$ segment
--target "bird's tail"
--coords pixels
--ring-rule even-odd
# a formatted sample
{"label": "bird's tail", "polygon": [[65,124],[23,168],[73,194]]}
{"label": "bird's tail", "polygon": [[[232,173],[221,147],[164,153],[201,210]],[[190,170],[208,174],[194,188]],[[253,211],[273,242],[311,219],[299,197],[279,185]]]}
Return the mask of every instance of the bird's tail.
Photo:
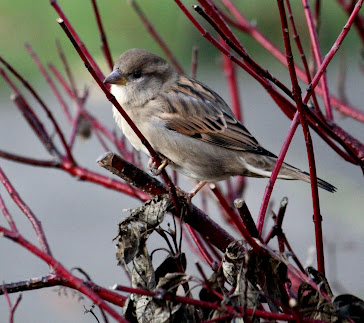
{"label": "bird's tail", "polygon": [[[285,163],[283,163],[278,178],[289,179],[295,180],[296,179],[304,181],[308,183],[310,183],[310,177],[309,173],[302,171],[299,169],[295,167]],[[318,186],[319,187],[333,193],[337,191],[337,188],[329,183],[319,178],[317,178],[317,182]]]}
{"label": "bird's tail", "polygon": [[[256,155],[251,154],[251,155],[246,154],[243,161],[245,165],[248,176],[259,177],[270,177],[276,162],[277,157],[269,152],[268,151],[266,156],[259,155],[259,159]],[[277,177],[281,179],[292,180],[301,180],[310,183],[310,175],[306,172],[304,172],[297,168],[286,163],[283,163],[280,171]],[[336,187],[325,181],[317,177],[317,182],[319,187],[326,190],[330,192],[334,192],[337,190]]]}

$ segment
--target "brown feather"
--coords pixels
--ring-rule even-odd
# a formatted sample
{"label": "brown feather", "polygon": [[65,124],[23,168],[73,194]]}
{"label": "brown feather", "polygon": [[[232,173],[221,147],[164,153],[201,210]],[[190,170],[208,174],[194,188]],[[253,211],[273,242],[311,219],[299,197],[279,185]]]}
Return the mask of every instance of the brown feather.
{"label": "brown feather", "polygon": [[232,111],[220,96],[206,86],[195,80],[180,75],[177,81],[168,92],[162,94],[163,99],[167,101],[169,107],[168,111],[161,114],[160,118],[164,120],[168,128],[184,135],[192,137],[208,143],[214,144],[231,150],[252,152],[265,155],[274,156],[260,146],[258,142],[240,122],[235,117]]}

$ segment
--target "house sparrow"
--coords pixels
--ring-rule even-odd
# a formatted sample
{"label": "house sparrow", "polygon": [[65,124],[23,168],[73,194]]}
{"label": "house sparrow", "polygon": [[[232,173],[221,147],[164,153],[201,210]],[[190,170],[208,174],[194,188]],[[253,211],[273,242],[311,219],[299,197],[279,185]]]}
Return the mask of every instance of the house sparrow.
{"label": "house sparrow", "polygon": [[[220,181],[236,175],[255,177],[270,177],[277,158],[274,154],[263,148],[244,126],[234,115],[230,108],[221,97],[207,86],[198,81],[177,73],[164,59],[148,51],[140,49],[130,49],[122,54],[115,63],[114,70],[103,82],[111,84],[111,92],[149,142],[155,151],[163,158],[167,159],[170,166],[186,176],[202,181]],[[148,154],[147,150],[115,107],[113,107],[113,114],[116,122],[130,142],[137,150],[141,150]],[[297,179],[310,182],[309,174],[298,169],[284,162],[277,178],[292,180]],[[336,191],[336,187],[318,178],[318,186],[332,192]]]}

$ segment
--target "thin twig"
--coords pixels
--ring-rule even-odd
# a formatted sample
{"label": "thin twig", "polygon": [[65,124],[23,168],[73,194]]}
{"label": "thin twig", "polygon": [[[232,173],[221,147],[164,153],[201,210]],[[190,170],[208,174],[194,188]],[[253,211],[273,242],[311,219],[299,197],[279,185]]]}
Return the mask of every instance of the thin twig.
{"label": "thin twig", "polygon": [[96,0],[92,0],[92,4],[96,19],[97,24],[99,31],[100,37],[102,44],[102,50],[104,54],[105,58],[110,69],[111,71],[113,68],[113,61],[110,50],[106,34],[103,27],[99,10],[97,5]]}
{"label": "thin twig", "polygon": [[[51,257],[52,254],[41,223],[25,202],[22,199],[3,171],[0,166],[0,180],[8,192],[10,196],[29,220],[32,225],[37,237],[41,247],[42,251]],[[13,231],[12,234],[18,235],[18,231]]]}
{"label": "thin twig", "polygon": [[144,25],[147,29],[149,33],[154,39],[161,48],[171,62],[172,64],[180,74],[184,74],[184,70],[183,69],[165,42],[153,26],[149,20],[135,0],[129,0],[129,2],[135,11],[138,15]]}
{"label": "thin twig", "polygon": [[259,254],[264,254],[265,250],[260,246],[249,231],[244,224],[242,220],[236,212],[231,208],[222,194],[215,184],[209,184],[209,187],[211,190],[215,195],[219,201],[221,205],[225,211],[231,219],[234,224],[240,232],[244,238],[253,249],[253,250]]}
{"label": "thin twig", "polygon": [[[59,125],[56,121],[53,115],[50,110],[45,103],[34,89],[29,83],[29,82],[22,77],[7,61],[0,56],[0,60],[7,68],[24,86],[33,96],[43,109],[50,120],[55,129],[55,130],[61,141],[62,145],[66,151],[67,157],[70,162],[75,163],[71,152],[67,144],[64,136],[61,130]],[[19,92],[16,88],[15,93],[19,93]],[[57,156],[60,157],[60,155]],[[2,70],[1,68],[0,71]]]}
{"label": "thin twig", "polygon": [[95,303],[102,308],[119,322],[126,323],[128,322],[109,305],[103,300],[90,288],[85,285],[82,280],[73,275],[59,262],[49,254],[43,251],[27,240],[21,235],[12,232],[3,227],[0,226],[0,232],[4,237],[9,239],[17,243],[45,262],[54,269],[57,274],[57,277],[62,278],[68,281],[72,287],[88,297]]}
{"label": "thin twig", "polygon": [[[318,270],[325,275],[324,256],[322,229],[322,218],[320,212],[316,169],[312,141],[306,118],[305,108],[302,101],[301,92],[298,82],[297,76],[294,67],[294,60],[290,43],[288,25],[283,0],[277,0],[281,21],[284,42],[286,51],[287,63],[293,88],[293,94],[300,117],[300,121],[305,139],[310,172],[310,176],[312,196],[314,216],[315,232],[316,244],[317,260]],[[330,116],[331,108],[327,108],[327,117],[331,119]]]}
{"label": "thin twig", "polygon": [[212,257],[206,249],[202,241],[202,240],[193,228],[187,224],[186,225],[186,226],[189,232],[199,251],[209,266],[212,267],[213,261],[214,261]]}
{"label": "thin twig", "polygon": [[[310,9],[308,0],[302,0],[303,7],[310,36],[310,39],[313,50],[315,57],[316,63],[319,67],[322,63],[322,58],[320,49],[318,39],[317,33],[315,28],[312,15]],[[324,103],[326,111],[326,116],[329,120],[333,120],[332,108],[331,105],[329,92],[326,74],[322,74],[322,82],[321,82],[323,90],[323,95]]]}

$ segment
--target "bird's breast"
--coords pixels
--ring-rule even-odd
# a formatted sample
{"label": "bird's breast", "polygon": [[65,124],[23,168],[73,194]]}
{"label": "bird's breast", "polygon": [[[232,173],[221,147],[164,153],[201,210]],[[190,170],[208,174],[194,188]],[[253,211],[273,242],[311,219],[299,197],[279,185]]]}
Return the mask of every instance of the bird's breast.
{"label": "bird's breast", "polygon": [[[117,109],[113,106],[113,114],[115,121],[117,124],[121,129],[125,136],[136,150],[140,151],[140,150],[149,155],[149,153],[145,146],[144,146],[139,138],[130,126],[122,116]],[[133,119],[131,115],[126,111],[131,119],[136,123]],[[139,129],[138,125],[137,126]]]}

